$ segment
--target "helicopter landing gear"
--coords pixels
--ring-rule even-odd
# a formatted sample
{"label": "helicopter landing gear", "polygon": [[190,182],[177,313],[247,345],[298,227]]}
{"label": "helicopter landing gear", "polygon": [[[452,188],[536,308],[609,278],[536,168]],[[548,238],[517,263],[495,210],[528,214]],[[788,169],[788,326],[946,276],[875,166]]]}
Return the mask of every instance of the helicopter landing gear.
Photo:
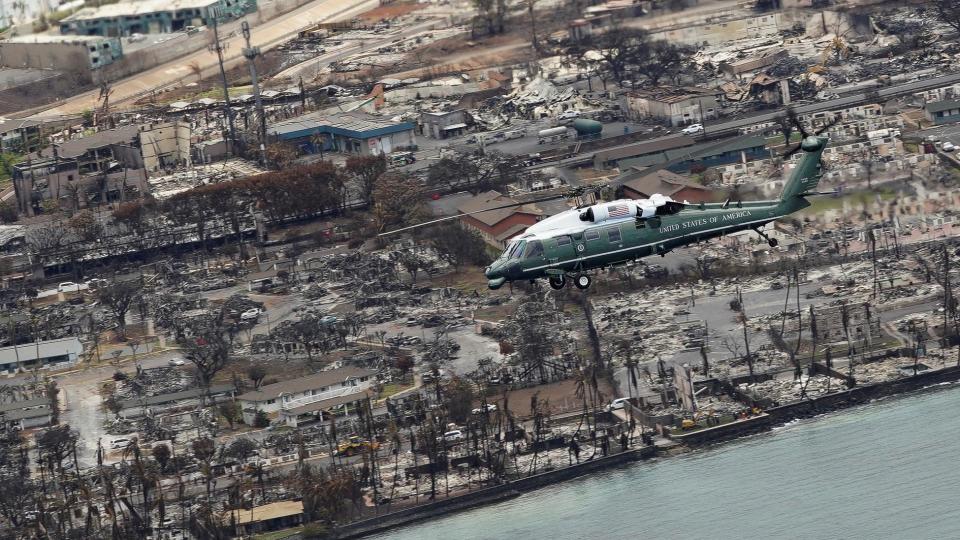
{"label": "helicopter landing gear", "polygon": [[591,283],[591,279],[587,274],[582,274],[575,277],[574,283],[577,288],[583,290],[587,289]]}
{"label": "helicopter landing gear", "polygon": [[778,247],[778,242],[776,239],[770,238],[767,234],[763,232],[759,228],[754,231],[761,237],[767,241],[768,245],[772,248]]}
{"label": "helicopter landing gear", "polygon": [[566,284],[566,280],[565,276],[561,275],[559,276],[553,276],[549,277],[548,281],[551,287],[555,290],[559,290],[564,288]]}

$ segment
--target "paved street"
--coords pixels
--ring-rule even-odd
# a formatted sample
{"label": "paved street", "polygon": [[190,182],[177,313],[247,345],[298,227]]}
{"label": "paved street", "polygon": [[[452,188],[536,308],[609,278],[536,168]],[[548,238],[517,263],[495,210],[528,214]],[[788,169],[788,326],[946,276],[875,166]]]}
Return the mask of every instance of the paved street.
{"label": "paved street", "polygon": [[[291,12],[251,28],[252,44],[266,51],[295,36],[298,31],[311,24],[333,20],[349,19],[379,5],[376,0],[316,0]],[[189,66],[195,62],[199,64],[205,77],[213,75],[217,69],[215,53],[204,49],[117,82],[112,84],[111,104],[115,104],[172,86],[180,84],[187,78],[193,76]],[[39,113],[35,117],[76,114],[95,108],[100,90],[93,90],[60,102],[57,106]],[[225,40],[225,67],[229,69],[244,60],[241,53],[245,45],[239,30],[240,21],[235,21],[221,26],[221,36],[235,35]]]}

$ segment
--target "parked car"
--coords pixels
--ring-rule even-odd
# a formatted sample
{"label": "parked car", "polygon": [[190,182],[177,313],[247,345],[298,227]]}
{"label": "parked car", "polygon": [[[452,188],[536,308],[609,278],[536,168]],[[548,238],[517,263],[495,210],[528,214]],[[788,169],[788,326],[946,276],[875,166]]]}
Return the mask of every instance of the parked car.
{"label": "parked car", "polygon": [[185,361],[182,359],[176,358],[178,359],[173,359],[169,360],[168,365],[172,367],[176,367],[183,366],[185,365]]}
{"label": "parked car", "polygon": [[557,120],[570,120],[579,118],[582,114],[576,110],[568,110],[562,112],[557,116]]}
{"label": "parked car", "polygon": [[625,405],[629,400],[629,398],[619,398],[612,401],[605,409],[608,413],[614,410],[624,409]]}
{"label": "parked car", "polygon": [[686,135],[696,135],[704,133],[704,128],[702,124],[691,124],[680,131]]}
{"label": "parked car", "polygon": [[[497,411],[497,404],[486,404],[486,412],[491,413]],[[472,410],[472,414],[478,415],[484,414],[484,407],[479,407]]]}
{"label": "parked car", "polygon": [[243,321],[258,320],[259,316],[263,311],[259,308],[252,308],[245,311],[240,315],[240,319]]}
{"label": "parked car", "polygon": [[948,141],[943,143],[942,147],[941,147],[944,152],[952,152],[956,150],[957,148],[958,147],[951,142]]}
{"label": "parked car", "polygon": [[135,43],[144,41],[146,38],[146,36],[140,33],[133,33],[126,39],[130,43]]}
{"label": "parked car", "polygon": [[60,282],[57,289],[59,293],[60,292],[75,291],[79,290],[79,284],[72,282]]}

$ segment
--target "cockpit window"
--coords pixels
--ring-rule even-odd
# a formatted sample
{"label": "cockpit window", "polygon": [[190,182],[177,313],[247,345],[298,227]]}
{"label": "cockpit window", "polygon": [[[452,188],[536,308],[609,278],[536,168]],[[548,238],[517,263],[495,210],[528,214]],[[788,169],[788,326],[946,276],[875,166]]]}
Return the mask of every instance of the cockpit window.
{"label": "cockpit window", "polygon": [[538,257],[542,257],[544,252],[542,242],[534,240],[529,242],[524,257],[527,259]]}
{"label": "cockpit window", "polygon": [[510,249],[508,254],[508,258],[513,259],[520,258],[523,253],[526,242],[524,241],[516,241]]}

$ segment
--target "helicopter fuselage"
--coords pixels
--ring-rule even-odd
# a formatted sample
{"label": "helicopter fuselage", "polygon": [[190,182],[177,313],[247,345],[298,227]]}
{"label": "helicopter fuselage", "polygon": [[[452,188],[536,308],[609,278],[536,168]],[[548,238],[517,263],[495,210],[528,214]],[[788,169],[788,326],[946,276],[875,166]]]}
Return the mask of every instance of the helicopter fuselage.
{"label": "helicopter fuselage", "polygon": [[590,285],[589,271],[620,264],[657,254],[662,255],[676,248],[740,231],[755,230],[773,246],[777,244],[759,230],[766,224],[809,206],[806,198],[818,184],[821,174],[820,157],[827,142],[826,138],[810,136],[802,142],[803,155],[786,184],[779,200],[690,204],[677,202],[658,194],[649,199],[612,201],[565,211],[536,223],[511,242],[503,253],[485,271],[489,287],[495,290],[507,282],[547,277],[554,288],[562,288],[570,275],[578,288],[585,288]]}
{"label": "helicopter fuselage", "polygon": [[646,218],[628,217],[570,226],[583,213],[583,209],[571,209],[551,217],[532,226],[520,237],[514,240],[497,260],[487,268],[485,273],[491,288],[499,288],[504,282],[549,277],[557,284],[568,275],[578,275],[591,270],[622,264],[653,255],[663,255],[676,248],[739,231],[757,229],[795,210],[786,208],[780,201],[757,201],[734,204],[717,203],[698,205],[688,205],[677,213]]}

